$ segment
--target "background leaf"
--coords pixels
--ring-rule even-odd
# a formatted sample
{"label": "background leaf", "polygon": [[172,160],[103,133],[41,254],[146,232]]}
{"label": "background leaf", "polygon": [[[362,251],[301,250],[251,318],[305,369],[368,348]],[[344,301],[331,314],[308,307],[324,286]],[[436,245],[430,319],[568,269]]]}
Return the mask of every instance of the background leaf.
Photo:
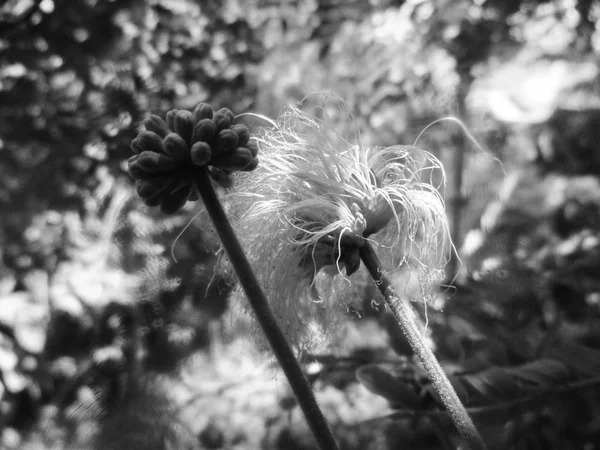
{"label": "background leaf", "polygon": [[395,408],[415,410],[419,409],[421,401],[420,397],[405,384],[402,380],[376,365],[367,365],[357,369],[356,374],[358,381],[362,383],[368,390],[385,398],[389,401],[391,406]]}

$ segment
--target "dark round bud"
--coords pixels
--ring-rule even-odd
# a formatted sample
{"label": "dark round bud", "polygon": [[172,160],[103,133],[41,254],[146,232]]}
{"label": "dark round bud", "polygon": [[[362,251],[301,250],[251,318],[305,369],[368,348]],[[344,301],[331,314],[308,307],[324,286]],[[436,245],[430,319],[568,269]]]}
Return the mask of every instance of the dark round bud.
{"label": "dark round bud", "polygon": [[243,124],[236,124],[231,127],[231,129],[237,133],[238,137],[238,146],[246,146],[250,138],[250,134],[249,130],[247,126]]}
{"label": "dark round bud", "polygon": [[136,159],[135,161],[131,161],[128,165],[128,172],[131,177],[137,180],[138,179],[147,179],[151,177],[152,176],[141,167]]}
{"label": "dark round bud", "polygon": [[155,207],[160,205],[162,201],[162,199],[165,195],[167,193],[163,191],[162,193],[155,197],[140,197],[145,205],[149,207]]}
{"label": "dark round bud", "polygon": [[218,167],[229,170],[241,170],[250,164],[253,158],[250,152],[247,148],[243,147],[237,147],[232,153],[232,154],[223,159],[222,163],[218,164]]}
{"label": "dark round bud", "polygon": [[230,123],[232,123],[234,120],[235,116],[232,111],[228,108],[224,107],[216,111],[215,115],[223,115],[229,118]]}
{"label": "dark round bud", "polygon": [[148,199],[156,197],[162,193],[165,189],[165,185],[160,183],[156,183],[151,180],[147,180],[137,179],[135,185],[136,183],[136,191],[138,195],[143,199]]}
{"label": "dark round bud", "polygon": [[[151,196],[155,196],[158,194],[151,194],[152,191],[158,192],[162,192],[166,190],[166,189],[170,187],[172,188],[175,182],[169,174],[164,174],[166,175],[155,176],[149,179],[142,181],[148,181],[153,187],[148,189],[147,193],[139,194],[147,197]],[[136,188],[137,186],[137,180],[136,182]]]}
{"label": "dark round bud", "polygon": [[231,124],[231,120],[230,117],[224,114],[217,112],[213,117],[212,121],[213,120],[216,124],[217,132],[219,132],[222,130],[229,128]]}
{"label": "dark round bud", "polygon": [[189,146],[191,143],[193,130],[194,128],[193,114],[189,111],[185,110],[179,110],[175,117],[175,132],[179,134],[185,141]]}
{"label": "dark round bud", "polygon": [[236,148],[238,144],[238,134],[232,129],[228,128],[220,131],[215,141],[216,153],[220,156],[228,157],[228,155],[231,155]]}
{"label": "dark round bud", "polygon": [[137,162],[143,170],[149,173],[162,173],[171,171],[179,167],[180,163],[172,157],[165,154],[156,153],[148,151],[144,151],[138,156]]}
{"label": "dark round bud", "polygon": [[170,131],[166,123],[162,118],[157,115],[152,115],[146,119],[145,118],[144,125],[147,130],[156,133],[159,137],[164,138]]}
{"label": "dark round bud", "polygon": [[195,108],[193,114],[194,118],[194,122],[198,122],[204,119],[212,119],[213,115],[213,109],[211,105],[207,103],[201,102]]}
{"label": "dark round bud", "polygon": [[169,129],[174,132],[175,130],[175,116],[177,115],[178,111],[177,109],[174,109],[167,112],[166,117],[166,122]]}
{"label": "dark round bud", "polygon": [[258,144],[255,139],[252,139],[245,145],[250,151],[251,152],[253,157],[256,157],[259,151]]}
{"label": "dark round bud", "polygon": [[164,144],[165,154],[171,156],[177,160],[181,162],[189,162],[190,158],[189,154],[188,147],[185,141],[179,134],[175,133],[169,133],[164,139]]}
{"label": "dark round bud", "polygon": [[206,142],[210,142],[214,137],[216,135],[217,127],[215,123],[212,119],[202,119],[195,125],[193,135],[193,142],[202,141]]}
{"label": "dark round bud", "polygon": [[241,170],[241,171],[248,172],[255,170],[258,167],[259,161],[258,157],[254,157],[250,163],[242,169]]}
{"label": "dark round bud", "polygon": [[[166,184],[158,194],[153,196],[144,196],[140,195],[140,197],[146,206],[151,207],[155,207],[161,204],[164,198],[166,198],[172,190],[176,188],[177,182],[171,180],[169,183],[168,179]],[[151,188],[145,186],[143,193],[149,192]],[[153,183],[154,183],[154,180],[147,180]],[[141,187],[137,188],[137,181],[136,184],[137,189],[142,189]],[[158,185],[153,188],[156,189]]]}
{"label": "dark round bud", "polygon": [[138,149],[142,151],[151,151],[157,153],[162,153],[164,149],[162,139],[159,135],[151,131],[144,130],[140,132],[134,141],[138,141],[134,144],[132,141],[132,148],[134,152]]}
{"label": "dark round bud", "polygon": [[184,206],[187,201],[189,194],[191,190],[191,183],[188,183],[187,185],[170,193],[163,198],[160,207],[161,212],[168,215],[174,214],[180,210]]}
{"label": "dark round bud", "polygon": [[198,141],[193,144],[190,152],[191,158],[193,163],[199,166],[203,166],[207,164],[210,160],[212,156],[212,151],[210,145],[206,142],[202,141]]}
{"label": "dark round bud", "polygon": [[132,150],[136,155],[144,151],[140,144],[140,139],[137,137],[133,139],[130,146]]}

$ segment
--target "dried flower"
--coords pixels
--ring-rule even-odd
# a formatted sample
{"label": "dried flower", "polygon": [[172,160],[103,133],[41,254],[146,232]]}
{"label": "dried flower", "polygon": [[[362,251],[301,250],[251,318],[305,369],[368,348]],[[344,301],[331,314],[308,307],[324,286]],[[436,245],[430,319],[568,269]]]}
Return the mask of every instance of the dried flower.
{"label": "dried flower", "polygon": [[[256,137],[261,153],[261,165],[255,172],[239,177],[236,191],[229,196],[230,209],[236,218],[236,225],[262,285],[268,291],[272,307],[293,343],[300,346],[310,346],[314,338],[306,335],[306,329],[319,325],[321,332],[326,333],[340,313],[324,306],[323,298],[339,306],[357,294],[348,291],[349,281],[341,272],[344,267],[348,277],[360,268],[359,248],[366,238],[379,248],[378,252],[390,271],[408,268],[416,271],[423,289],[440,279],[450,251],[449,231],[442,198],[431,180],[434,171],[444,175],[440,162],[432,155],[415,147],[406,146],[366,149],[341,137],[327,121],[290,107],[272,129],[265,129]],[[310,296],[317,286],[319,294]],[[330,265],[334,270],[320,270]]]}
{"label": "dried flower", "polygon": [[233,171],[252,171],[258,166],[257,144],[250,139],[248,128],[242,124],[232,125],[235,116],[229,109],[223,108],[215,112],[209,103],[200,103],[193,112],[185,110],[170,110],[166,116],[166,122],[158,116],[152,114],[144,123],[145,129],[132,141],[131,148],[136,154],[129,159],[129,173],[136,181],[136,192],[148,206],[159,206],[164,214],[172,214],[180,210],[188,200],[195,201],[200,197],[194,182],[194,178],[200,167],[207,167],[213,180],[223,187],[231,187],[233,183],[231,175]]}

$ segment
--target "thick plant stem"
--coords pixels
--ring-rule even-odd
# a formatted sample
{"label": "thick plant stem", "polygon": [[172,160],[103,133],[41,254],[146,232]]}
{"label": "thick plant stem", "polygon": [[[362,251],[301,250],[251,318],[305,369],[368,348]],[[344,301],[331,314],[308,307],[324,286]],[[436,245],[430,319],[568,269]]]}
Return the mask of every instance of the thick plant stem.
{"label": "thick plant stem", "polygon": [[243,251],[232,227],[213,188],[212,182],[207,171],[203,169],[195,178],[195,182],[212,221],[226,251],[258,321],[276,357],[284,372],[314,436],[321,450],[337,450],[338,446],[330,428],[317,403],[311,388],[286,338],[278,324],[265,296]]}
{"label": "thick plant stem", "polygon": [[441,398],[449,413],[451,418],[461,434],[466,440],[472,450],[486,450],[485,444],[447,377],[430,348],[425,341],[416,323],[413,312],[406,301],[397,296],[373,248],[369,242],[365,241],[363,246],[360,250],[361,259],[384,297],[386,304],[390,309],[401,328],[410,345],[425,369],[434,388]]}

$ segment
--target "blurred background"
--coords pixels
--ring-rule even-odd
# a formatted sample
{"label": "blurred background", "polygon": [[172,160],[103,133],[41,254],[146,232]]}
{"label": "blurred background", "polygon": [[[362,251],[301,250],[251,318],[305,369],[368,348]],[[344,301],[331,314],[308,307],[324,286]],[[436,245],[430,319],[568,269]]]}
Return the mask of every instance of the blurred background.
{"label": "blurred background", "polygon": [[[135,196],[125,163],[142,120],[150,112],[163,116],[171,108],[191,108],[199,102],[277,117],[285,108],[316,92],[334,92],[346,105],[333,120],[349,121],[365,146],[417,145],[435,154],[444,164],[447,180],[444,194],[458,256],[448,265],[448,286],[441,290],[439,306],[428,309],[428,332],[432,346],[491,449],[597,449],[600,439],[600,4],[592,0],[302,0],[5,0],[0,3],[0,449],[314,449],[314,444],[284,380],[277,376],[270,357],[256,350],[245,322],[235,319],[235,280],[218,270],[219,245],[198,203],[169,218],[144,206]],[[366,285],[356,308],[347,312],[347,324],[326,346],[302,360],[343,449],[454,449],[461,443],[403,337],[385,310],[374,308],[375,290]]]}

